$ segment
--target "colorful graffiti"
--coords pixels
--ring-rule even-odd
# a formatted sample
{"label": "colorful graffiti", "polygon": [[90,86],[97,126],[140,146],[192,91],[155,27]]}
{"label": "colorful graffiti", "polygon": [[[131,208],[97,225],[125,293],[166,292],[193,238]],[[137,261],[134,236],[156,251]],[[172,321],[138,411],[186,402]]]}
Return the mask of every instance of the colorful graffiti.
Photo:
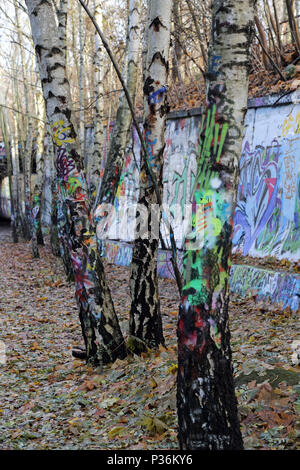
{"label": "colorful graffiti", "polygon": [[240,178],[238,190],[237,203],[234,220],[235,225],[233,242],[235,251],[240,251],[243,255],[260,256],[275,256],[279,258],[299,259],[300,241],[298,234],[300,222],[299,201],[299,184],[300,180],[299,161],[300,138],[283,138],[279,143],[278,139],[272,141],[270,145],[265,147],[258,144],[252,151],[247,140],[244,144],[240,167]]}
{"label": "colorful graffiti", "polygon": [[[186,300],[189,305],[205,305],[207,310],[214,308],[220,291],[225,287],[228,276],[226,255],[224,251],[224,242],[227,238],[230,243],[231,221],[231,196],[228,188],[224,189],[223,183],[219,178],[219,174],[215,166],[219,164],[229,125],[217,123],[216,108],[214,104],[202,118],[201,122],[197,161],[198,165],[196,180],[193,190],[193,207],[191,231],[187,236],[183,263],[185,276],[185,284],[183,290],[184,299],[183,304]],[[222,244],[218,242],[222,230],[224,231]]]}
{"label": "colorful graffiti", "polygon": [[251,295],[260,300],[269,301],[271,300],[273,304],[281,304],[283,309],[289,307],[296,312],[300,307],[300,276],[288,273],[276,272],[264,269],[260,269],[252,266],[242,265],[234,265],[231,267],[230,286],[231,291],[238,294],[243,297]]}
{"label": "colorful graffiti", "polygon": [[[58,227],[58,231],[62,253],[62,257],[70,257],[75,279],[75,289],[77,301],[80,306],[82,312],[91,312],[95,321],[99,321],[101,317],[102,308],[97,302],[95,298],[95,273],[94,269],[97,257],[97,247],[95,234],[92,229],[92,220],[87,199],[87,187],[83,171],[77,167],[75,158],[78,158],[74,147],[75,141],[71,134],[71,126],[66,126],[62,120],[61,120],[54,123],[51,127],[52,135],[57,147],[56,163],[57,175],[58,199],[57,209]],[[88,348],[93,348],[91,344],[87,345]],[[89,317],[86,317],[84,321],[87,321]],[[80,161],[78,165],[80,168]]]}
{"label": "colorful graffiti", "polygon": [[[233,241],[234,251],[247,255],[262,257],[271,255],[280,258],[299,259],[300,247],[298,237],[300,218],[300,174],[299,169],[300,137],[298,133],[300,112],[295,111],[293,115],[289,114],[291,107],[285,104],[281,109],[280,117],[274,108],[249,109],[245,120],[247,129],[240,164],[240,177],[234,223],[234,234]],[[178,249],[182,250],[192,207],[192,200],[195,183],[203,170],[197,168],[198,137],[204,116],[196,115],[192,117],[170,119],[167,124],[163,177],[164,190],[163,195],[164,210],[171,221]],[[134,147],[134,154],[129,150],[126,157],[126,161],[114,206],[114,211],[106,227],[106,239],[130,241],[134,240],[135,214],[139,181],[139,158],[140,150],[135,134]],[[194,217],[197,221],[200,237],[208,228],[208,214],[215,202],[206,191]],[[214,141],[212,151],[218,161],[227,129],[223,126],[223,132],[216,126],[211,125],[207,131],[206,141]],[[160,229],[166,245],[169,246],[169,234],[163,221]],[[214,237],[220,228],[216,216],[211,221]],[[214,194],[218,188],[218,178],[211,178],[212,190]],[[125,210],[129,215],[129,221],[123,218]],[[216,140],[213,133],[220,133]],[[211,150],[207,148],[204,153]]]}
{"label": "colorful graffiti", "polygon": [[[197,146],[201,116],[196,116],[191,119],[177,119],[171,120],[167,123],[166,134],[166,146],[164,156],[163,185],[164,185],[163,200],[164,208],[170,219],[174,232],[176,242],[178,249],[183,247],[186,229],[185,220],[189,219],[192,201],[192,196],[197,170]],[[162,232],[165,242],[168,247],[168,233],[162,223]]]}
{"label": "colorful graffiti", "polygon": [[[125,241],[132,241],[134,238],[135,222],[136,206],[138,197],[139,185],[140,145],[136,130],[132,130],[132,139],[126,151],[124,167],[121,174],[118,187],[113,205],[102,205],[97,207],[94,215],[97,228],[97,236],[99,240],[110,239],[121,239]],[[101,174],[103,175],[106,161],[103,157]],[[106,217],[102,217],[103,210],[109,212]]]}
{"label": "colorful graffiti", "polygon": [[[277,272],[244,265],[232,265],[230,272],[230,290],[244,297],[251,295],[268,302],[270,298],[273,304],[280,304],[284,308],[289,307],[296,312],[300,307],[300,276],[291,273]],[[120,266],[130,266],[132,257],[133,244],[121,242],[105,241],[103,256],[110,262]],[[175,279],[171,259],[171,251],[159,250],[157,268],[159,278]],[[178,263],[180,272],[183,273],[183,252],[178,250]]]}

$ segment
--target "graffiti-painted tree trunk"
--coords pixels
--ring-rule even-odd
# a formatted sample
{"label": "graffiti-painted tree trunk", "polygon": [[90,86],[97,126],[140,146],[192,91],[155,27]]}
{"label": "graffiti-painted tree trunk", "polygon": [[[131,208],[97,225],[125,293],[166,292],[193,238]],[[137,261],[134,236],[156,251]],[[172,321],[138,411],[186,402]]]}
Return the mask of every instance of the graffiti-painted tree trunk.
{"label": "graffiti-painted tree trunk", "polygon": [[57,195],[56,172],[54,166],[54,147],[51,135],[50,127],[48,122],[46,126],[45,151],[45,176],[48,180],[49,177],[49,188],[47,188],[47,192],[49,189],[49,201],[51,208],[51,210],[49,206],[50,218],[50,242],[51,250],[53,255],[59,257],[60,255],[60,249],[58,236],[57,217],[57,205],[56,207]]}
{"label": "graffiti-painted tree trunk", "polygon": [[193,215],[190,230],[186,238],[184,261],[184,283],[182,301],[179,312],[178,335],[178,379],[177,398],[180,447],[184,449],[239,449],[243,447],[237,412],[237,403],[234,390],[228,318],[228,294],[231,253],[232,220],[244,126],[243,122],[247,104],[251,33],[254,14],[254,0],[244,0],[233,2],[229,0],[213,0],[212,34],[207,79],[207,111],[201,122],[197,163],[198,167],[193,196]]}
{"label": "graffiti-painted tree trunk", "polygon": [[[138,351],[143,343],[149,347],[156,347],[160,344],[164,344],[158,287],[157,268],[157,259],[159,239],[159,227],[161,215],[153,182],[148,174],[146,162],[142,161],[140,179],[140,190],[138,202],[142,212],[136,228],[130,283],[131,295],[130,326],[130,334],[133,340],[137,338],[143,342],[134,341]],[[147,25],[148,49],[147,58],[145,57],[146,70],[144,72],[144,134],[150,161],[149,163],[157,182],[158,188],[162,193],[162,179],[163,157],[165,145],[164,135],[168,109],[167,100],[167,87],[172,1],[168,0],[162,2],[158,0],[151,0],[149,7],[149,21]],[[146,220],[145,233],[139,230]]]}
{"label": "graffiti-painted tree trunk", "polygon": [[[120,97],[112,138],[103,176],[97,197],[96,205],[103,204],[113,204],[123,168],[125,155],[126,146],[131,125],[131,114],[124,91]],[[141,12],[141,0],[130,0],[129,5],[128,44],[127,68],[126,84],[133,106],[135,106],[138,75],[138,63],[140,48],[140,34]],[[105,218],[101,212],[97,211],[97,217],[103,228],[105,225]]]}
{"label": "graffiti-painted tree trunk", "polygon": [[95,232],[87,195],[87,187],[83,169],[83,160],[79,153],[80,147],[74,123],[74,117],[70,107],[70,92],[69,83],[66,77],[64,56],[59,39],[55,14],[52,3],[41,0],[26,0],[35,49],[39,64],[39,70],[46,107],[47,117],[51,127],[52,137],[56,145],[56,167],[59,187],[62,200],[66,206],[69,228],[69,236],[67,240],[71,257],[75,277],[76,297],[79,308],[79,315],[86,347],[87,358],[90,363],[97,363],[108,362],[125,356],[126,352],[122,335],[112,302],[107,284],[101,259],[97,251]]}

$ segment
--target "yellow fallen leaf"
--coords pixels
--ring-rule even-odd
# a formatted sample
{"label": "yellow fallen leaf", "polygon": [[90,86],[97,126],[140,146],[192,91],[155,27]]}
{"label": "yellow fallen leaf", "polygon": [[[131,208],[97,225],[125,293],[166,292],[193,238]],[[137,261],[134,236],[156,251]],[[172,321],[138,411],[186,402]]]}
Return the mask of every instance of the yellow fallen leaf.
{"label": "yellow fallen leaf", "polygon": [[36,341],[31,345],[30,350],[33,351],[39,350],[41,349]]}
{"label": "yellow fallen leaf", "polygon": [[117,426],[113,428],[108,432],[108,437],[111,439],[117,436],[120,436],[126,432],[126,428],[123,426]]}
{"label": "yellow fallen leaf", "polygon": [[157,384],[156,380],[152,377],[150,378],[151,384],[151,385],[153,389],[157,387],[158,384]]}
{"label": "yellow fallen leaf", "polygon": [[166,374],[168,374],[173,373],[171,374],[175,375],[178,369],[178,364],[174,364],[174,363],[167,369]]}

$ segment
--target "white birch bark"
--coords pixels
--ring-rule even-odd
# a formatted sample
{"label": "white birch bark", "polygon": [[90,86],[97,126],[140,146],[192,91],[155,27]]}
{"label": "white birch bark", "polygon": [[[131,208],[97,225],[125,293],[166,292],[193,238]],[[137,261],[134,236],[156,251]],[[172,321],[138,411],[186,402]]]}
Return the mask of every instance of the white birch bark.
{"label": "white birch bark", "polygon": [[84,33],[82,12],[82,8],[79,2],[78,3],[79,24],[78,28],[79,40],[79,84],[78,82],[79,88],[79,135],[80,147],[81,155],[84,155],[84,132],[85,128],[84,123],[84,52],[83,48],[84,42]]}
{"label": "white birch bark", "polygon": [[[141,167],[140,180],[139,205],[144,208],[143,218],[148,219],[147,227],[151,229],[151,233],[141,234],[136,231],[130,282],[131,296],[130,327],[130,333],[133,338],[137,338],[145,343],[149,347],[156,347],[160,344],[164,344],[159,301],[157,270],[157,259],[159,239],[159,228],[161,216],[160,211],[151,211],[158,202],[153,183],[149,177],[146,163],[143,161]],[[170,34],[172,7],[172,1],[150,0],[149,20],[146,30],[148,41],[148,50],[144,75],[144,134],[150,161],[148,163],[156,179],[160,192],[162,192],[162,180],[163,156],[165,145],[165,128],[168,109],[167,98],[167,90],[169,62]]]}
{"label": "white birch bark", "polygon": [[[0,109],[0,122],[3,140],[4,139],[7,162],[7,170],[9,181],[9,188],[11,204],[11,216],[12,238],[13,242],[16,243],[18,242],[18,236],[16,224],[16,211],[15,207],[17,206],[17,197],[14,184],[13,175],[11,149],[8,132],[9,127],[7,124],[7,120],[4,114],[2,106]],[[10,137],[12,134],[10,131]]]}
{"label": "white birch bark", "polygon": [[23,37],[21,30],[19,15],[19,9],[16,0],[14,0],[15,12],[15,18],[16,26],[20,48],[22,77],[24,93],[25,111],[27,116],[25,121],[26,123],[26,137],[24,159],[24,167],[23,171],[24,179],[24,190],[25,212],[25,235],[27,240],[30,240],[32,235],[31,199],[31,173],[32,151],[32,141],[33,137],[32,126],[32,121],[29,110],[29,98],[28,79],[26,73],[26,66],[24,50]]}
{"label": "white birch bark", "polygon": [[36,180],[34,190],[32,208],[32,253],[34,258],[39,258],[38,244],[44,245],[41,225],[42,193],[42,187],[44,171],[44,150],[45,128],[45,107],[43,95],[41,90],[38,90],[36,94],[36,108],[37,112],[36,114],[38,119],[36,129]]}
{"label": "white birch bark", "polygon": [[58,24],[59,38],[61,42],[61,46],[64,54],[66,66],[67,68],[67,57],[68,59],[67,50],[67,29],[68,7],[68,0],[60,0],[59,8],[57,14],[58,20]]}
{"label": "white birch bark", "polygon": [[[104,146],[104,65],[103,48],[100,37],[95,30],[94,45],[95,43],[94,58],[94,98],[95,102],[94,109],[94,136],[93,149],[88,166],[89,189],[91,201],[95,200],[97,190],[100,179],[100,169]],[[102,6],[99,0],[94,0],[94,17],[101,30],[103,29],[103,23]]]}
{"label": "white birch bark", "polygon": [[18,141],[17,137],[18,133],[17,128],[17,120],[15,115],[13,115],[14,126],[10,125],[10,121],[8,121],[11,138],[11,150],[12,172],[12,198],[14,202],[14,206],[13,223],[15,224],[16,236],[17,240],[23,236],[23,222],[21,201],[20,166],[19,162]]}
{"label": "white birch bark", "polygon": [[[103,177],[101,182],[101,186],[99,186],[96,201],[96,207],[100,204],[113,204],[124,163],[125,151],[131,123],[131,113],[126,98],[125,93],[121,93],[117,113]],[[130,0],[129,5],[128,44],[127,69],[126,85],[133,105],[135,107],[138,75],[138,61],[140,54],[140,48],[141,40],[140,36],[141,10],[141,0]],[[98,208],[96,211],[96,216],[99,224],[104,228],[106,218]]]}

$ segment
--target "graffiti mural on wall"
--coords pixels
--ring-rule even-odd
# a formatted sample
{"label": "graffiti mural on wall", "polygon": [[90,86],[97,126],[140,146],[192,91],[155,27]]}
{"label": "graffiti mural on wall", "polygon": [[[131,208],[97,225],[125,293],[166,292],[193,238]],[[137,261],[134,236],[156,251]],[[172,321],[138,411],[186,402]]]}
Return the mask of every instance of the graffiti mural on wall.
{"label": "graffiti mural on wall", "polygon": [[298,259],[300,250],[300,239],[298,235],[300,220],[299,202],[300,188],[299,156],[300,148],[300,139],[294,136],[290,138],[275,139],[267,146],[257,145],[252,151],[248,140],[244,144],[240,167],[241,171],[238,190],[237,203],[234,221],[235,225],[233,242],[235,246],[235,251],[240,251],[243,255],[260,256],[274,256],[281,258]]}
{"label": "graffiti mural on wall", "polygon": [[[126,152],[124,167],[120,177],[120,181],[118,187],[113,207],[109,209],[109,214],[103,224],[99,223],[97,225],[97,235],[99,239],[121,239],[125,241],[132,241],[134,237],[136,207],[139,190],[139,177],[140,155],[140,143],[135,129],[133,127],[132,134],[132,138]],[[106,162],[107,151],[101,163],[102,168],[100,175],[103,176]],[[98,216],[99,206],[95,212],[95,219],[97,223]],[[105,145],[108,146],[108,141]]]}
{"label": "graffiti mural on wall", "polygon": [[[234,250],[246,255],[262,257],[273,256],[280,258],[299,259],[300,247],[299,227],[300,223],[300,118],[299,105],[289,105],[285,104],[278,113],[278,107],[254,108],[249,109],[246,116],[247,130],[243,145],[240,167],[240,178],[235,216],[235,225],[233,242]],[[172,224],[178,249],[182,248],[185,230],[182,217],[189,217],[188,209],[197,172],[196,158],[201,115],[190,117],[168,119],[166,131],[166,145],[164,159],[164,188],[163,201],[166,207],[170,209]],[[138,195],[140,151],[139,141],[134,130],[134,154],[132,150],[132,141],[128,147],[124,166],[114,205],[115,210],[109,218],[106,239],[134,241],[135,211]],[[62,181],[72,174],[72,162],[61,152],[58,166]],[[5,182],[1,187],[1,214],[9,215],[9,202]],[[80,183],[78,179],[69,182],[68,188],[72,193]],[[169,246],[169,236],[163,223],[161,229],[166,245]],[[208,199],[202,210],[209,209]],[[56,139],[63,136],[56,131]],[[104,171],[105,155],[101,164]],[[110,143],[107,135],[106,146]],[[202,217],[198,217],[199,225]]]}
{"label": "graffiti mural on wall", "polygon": [[[296,312],[300,307],[300,276],[295,274],[287,273],[281,273],[245,265],[231,265],[230,286],[231,291],[238,294],[243,297],[248,295],[255,296],[259,299],[266,301],[272,299],[272,303],[277,304],[281,304],[283,308],[289,307]],[[130,266],[132,257],[133,245],[125,242],[120,242],[106,241],[105,246],[104,255],[110,263],[113,263],[119,266]],[[157,266],[158,274],[159,278],[175,279],[172,265],[170,259],[172,255],[170,251],[159,250]],[[183,252],[178,250],[178,263],[180,272],[183,273]]]}
{"label": "graffiti mural on wall", "polygon": [[[178,249],[183,247],[186,228],[183,224],[184,221],[189,219],[192,201],[192,194],[197,171],[197,151],[199,132],[199,128],[201,121],[201,116],[194,116],[193,118],[177,119],[168,121],[166,131],[166,145],[164,157],[164,164],[163,183],[164,187],[163,202],[167,212],[169,211],[171,222],[174,232]],[[168,246],[168,234],[162,225],[162,232],[163,236]]]}
{"label": "graffiti mural on wall", "polygon": [[281,304],[284,309],[289,307],[296,312],[300,306],[300,276],[295,275],[288,273],[281,273],[244,265],[233,265],[231,268],[230,287],[232,292],[236,293],[244,297],[248,295],[255,295],[258,299],[265,300],[271,300],[274,304],[276,303]]}
{"label": "graffiti mural on wall", "polygon": [[[131,265],[133,249],[133,244],[123,242],[105,241],[103,255],[109,262],[115,264],[119,266],[125,266],[129,267]],[[158,255],[157,269],[158,273],[158,277],[162,278],[171,279],[175,279],[174,271],[171,260],[171,251],[159,250]],[[183,256],[183,252],[178,252],[178,257],[177,259],[180,272],[182,272]]]}
{"label": "graffiti mural on wall", "polygon": [[[300,141],[300,112],[296,110],[291,113],[292,105],[284,105],[279,113],[276,107],[249,109],[246,118],[247,132],[244,140],[240,166],[240,178],[235,216],[235,225],[233,242],[234,250],[246,255],[263,257],[272,255],[281,258],[299,259],[300,247],[297,233],[299,229],[300,213],[300,173],[299,169]],[[167,123],[163,181],[164,185],[163,203],[165,212],[169,212],[178,249],[182,249],[186,230],[186,220],[189,220],[192,207],[192,193],[197,173],[197,165],[196,161],[199,132],[202,116],[196,115],[192,117],[169,119]],[[109,231],[106,235],[107,239],[130,241],[134,240],[135,214],[135,205],[138,197],[140,146],[135,132],[134,143],[134,156],[129,147],[114,206],[119,211],[114,211],[109,219]],[[211,202],[208,198],[203,207],[203,217],[198,215],[199,229],[205,221],[205,214]],[[169,247],[169,235],[162,222],[161,230],[165,243]],[[123,202],[130,207],[125,210],[122,206]]]}

